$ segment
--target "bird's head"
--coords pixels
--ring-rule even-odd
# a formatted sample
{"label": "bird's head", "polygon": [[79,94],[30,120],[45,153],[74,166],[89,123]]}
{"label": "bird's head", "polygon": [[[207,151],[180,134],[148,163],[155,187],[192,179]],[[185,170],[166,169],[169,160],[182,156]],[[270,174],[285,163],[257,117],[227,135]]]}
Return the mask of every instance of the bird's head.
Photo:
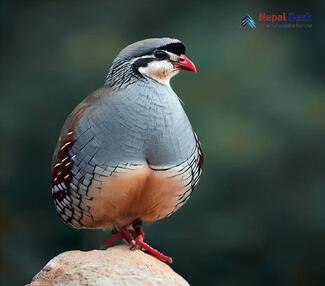
{"label": "bird's head", "polygon": [[116,58],[113,63],[107,78],[106,84],[113,86],[117,85],[121,86],[132,83],[139,78],[148,78],[159,82],[162,84],[169,86],[170,79],[174,76],[181,70],[187,70],[196,73],[197,71],[195,66],[190,59],[187,58],[185,54],[185,47],[183,43],[177,39],[165,38],[153,38],[140,41],[132,44],[123,49]]}

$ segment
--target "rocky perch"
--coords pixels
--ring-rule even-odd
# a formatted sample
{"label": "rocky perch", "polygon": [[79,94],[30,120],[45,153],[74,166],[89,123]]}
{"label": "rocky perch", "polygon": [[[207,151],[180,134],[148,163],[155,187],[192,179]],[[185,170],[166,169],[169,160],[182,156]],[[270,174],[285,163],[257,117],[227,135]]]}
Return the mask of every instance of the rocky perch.
{"label": "rocky perch", "polygon": [[46,265],[33,279],[29,286],[34,286],[67,285],[71,286],[82,285],[123,285],[162,285],[166,286],[170,285],[181,286],[189,285],[186,280],[176,273],[166,264],[140,250],[130,251],[127,246],[120,245],[104,250],[80,251],[70,251],[62,253],[51,260]]}

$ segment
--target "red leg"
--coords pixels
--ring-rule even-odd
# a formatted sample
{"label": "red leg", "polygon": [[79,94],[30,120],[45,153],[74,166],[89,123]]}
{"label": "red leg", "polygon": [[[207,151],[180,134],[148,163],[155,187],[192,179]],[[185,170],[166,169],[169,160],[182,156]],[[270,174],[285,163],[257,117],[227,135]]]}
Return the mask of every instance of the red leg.
{"label": "red leg", "polygon": [[107,248],[111,246],[119,240],[123,239],[130,245],[132,242],[132,237],[130,237],[130,235],[125,229],[121,228],[118,232],[114,233],[109,239],[104,240],[104,246]]}
{"label": "red leg", "polygon": [[144,249],[145,250],[149,253],[154,256],[160,260],[164,262],[172,263],[173,261],[173,259],[172,258],[167,256],[160,252],[156,249],[152,247],[145,242],[140,240],[141,239],[136,239],[136,244],[140,246],[140,248]]}
{"label": "red leg", "polygon": [[131,244],[132,240],[132,236],[130,234],[126,229],[122,228],[121,228],[120,232],[124,240],[129,244]]}
{"label": "red leg", "polygon": [[130,249],[134,249],[137,248],[137,247],[146,251],[155,257],[164,262],[172,263],[172,258],[165,255],[149,245],[145,242],[144,241],[144,232],[140,225],[134,225],[134,230],[127,230],[124,228],[122,228],[117,232],[112,235],[112,237],[104,241],[104,245],[105,247],[109,247],[111,246],[119,240],[124,239],[130,247]]}
{"label": "red leg", "polygon": [[130,245],[130,249],[133,250],[137,248],[139,248],[139,246],[136,242],[137,237],[139,241],[140,238],[142,242],[144,239],[144,235],[145,235],[143,230],[139,224],[134,224],[133,226],[134,230],[129,230],[129,232],[132,238],[133,238]]}
{"label": "red leg", "polygon": [[103,241],[105,247],[107,248],[110,247],[116,243],[117,241],[122,239],[122,237],[121,232],[118,232],[114,233],[111,237]]}
{"label": "red leg", "polygon": [[149,245],[145,242],[143,241],[144,239],[144,232],[140,225],[135,225],[137,226],[134,226],[135,231],[133,232],[132,233],[134,240],[132,241],[132,245],[134,246],[136,245],[140,247],[140,249],[143,249],[160,260],[164,262],[172,263],[172,258],[165,255]]}
{"label": "red leg", "polygon": [[144,240],[145,234],[143,230],[140,225],[135,225],[134,228],[137,235],[137,236],[142,235],[142,236]]}

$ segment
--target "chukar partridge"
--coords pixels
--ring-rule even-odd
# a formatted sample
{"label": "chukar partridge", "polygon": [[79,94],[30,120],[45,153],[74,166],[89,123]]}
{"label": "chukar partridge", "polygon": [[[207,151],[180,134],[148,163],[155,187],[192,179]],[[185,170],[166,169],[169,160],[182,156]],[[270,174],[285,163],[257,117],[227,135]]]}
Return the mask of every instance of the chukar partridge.
{"label": "chukar partridge", "polygon": [[140,41],[125,47],[115,59],[109,71],[104,87],[97,90],[83,100],[67,118],[62,129],[53,157],[52,172],[52,193],[56,211],[64,222],[75,228],[89,228],[112,230],[113,236],[105,242],[109,246],[119,239],[123,239],[133,248],[137,247],[145,250],[163,261],[171,262],[173,260],[143,242],[144,234],[141,226],[141,222],[153,222],[170,216],[186,203],[194,189],[201,174],[203,159],[202,149],[198,137],[194,132],[178,97],[170,86],[170,79],[181,70],[196,72],[195,66],[185,55],[185,45],[177,39],[165,38],[154,38]]}

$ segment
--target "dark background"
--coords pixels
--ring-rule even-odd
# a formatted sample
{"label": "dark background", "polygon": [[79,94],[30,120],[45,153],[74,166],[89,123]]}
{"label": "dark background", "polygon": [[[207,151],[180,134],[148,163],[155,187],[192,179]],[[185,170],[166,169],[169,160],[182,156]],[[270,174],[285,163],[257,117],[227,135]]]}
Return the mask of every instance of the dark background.
{"label": "dark background", "polygon": [[[1,285],[21,285],[28,282],[49,259],[61,252],[73,249],[87,250],[101,247],[101,243],[108,233],[72,229],[63,224],[56,215],[50,196],[50,169],[51,159],[60,129],[66,116],[87,94],[102,86],[110,64],[121,48],[135,41],[150,37],[170,36],[181,39],[187,46],[187,54],[198,67],[198,75],[184,72],[173,80],[172,86],[185,103],[185,109],[202,142],[205,158],[204,172],[198,187],[187,205],[170,218],[146,227],[148,242],[175,258],[172,267],[193,285],[325,285],[325,217],[324,202],[325,198],[324,149],[325,138],[324,29],[324,1],[293,2],[271,1],[266,5],[255,2],[242,4],[195,1],[15,1],[0,1],[1,64],[0,73],[0,187],[1,191],[0,212],[1,251],[0,262]],[[313,14],[313,28],[279,29],[267,29],[256,19],[259,11],[271,13],[292,12]],[[258,22],[255,30],[239,28],[241,19],[248,13]]]}

